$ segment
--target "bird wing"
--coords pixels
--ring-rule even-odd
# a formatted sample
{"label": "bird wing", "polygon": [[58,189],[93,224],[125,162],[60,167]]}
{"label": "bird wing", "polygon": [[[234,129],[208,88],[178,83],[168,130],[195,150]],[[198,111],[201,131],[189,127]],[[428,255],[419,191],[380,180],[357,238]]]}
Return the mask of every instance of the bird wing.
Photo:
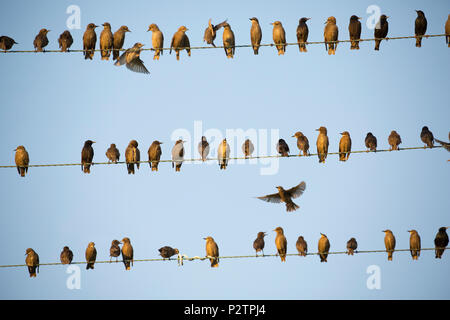
{"label": "bird wing", "polygon": [[305,182],[301,182],[300,184],[285,191],[292,197],[290,198],[294,198],[294,199],[302,195],[305,190],[306,187],[306,183]]}
{"label": "bird wing", "polygon": [[[130,62],[126,64],[126,67],[130,70],[134,72],[148,74],[150,73],[144,65],[142,60],[138,57],[137,57]],[[120,61],[122,58],[122,57],[118,60]]]}
{"label": "bird wing", "polygon": [[115,63],[116,66],[120,66],[126,64],[126,60],[128,52],[129,52],[129,49],[128,49],[123,53],[122,54],[119,58]]}
{"label": "bird wing", "polygon": [[279,194],[277,193],[273,193],[275,194],[271,194],[264,196],[260,197],[256,197],[259,199],[268,202],[276,203],[280,203],[281,202],[281,198]]}
{"label": "bird wing", "polygon": [[440,140],[436,139],[434,140],[436,141],[442,145],[446,150],[450,152],[450,143],[444,142]]}
{"label": "bird wing", "polygon": [[227,22],[227,20],[224,21],[214,26],[214,30],[216,31],[223,27]]}

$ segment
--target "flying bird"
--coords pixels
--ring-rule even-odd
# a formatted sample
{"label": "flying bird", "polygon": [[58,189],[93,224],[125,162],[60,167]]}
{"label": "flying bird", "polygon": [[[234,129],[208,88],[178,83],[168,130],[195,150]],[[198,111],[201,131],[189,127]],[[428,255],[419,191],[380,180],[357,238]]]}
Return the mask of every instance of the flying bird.
{"label": "flying bird", "polygon": [[134,72],[148,74],[150,73],[145,66],[143,62],[140,58],[140,54],[144,45],[140,43],[136,43],[133,47],[126,50],[115,63],[116,66],[120,66],[125,64],[128,69]]}
{"label": "flying bird", "polygon": [[116,263],[118,260],[119,255],[120,257],[121,251],[120,246],[119,246],[121,242],[115,239],[115,240],[112,241],[110,249],[110,263],[113,257],[117,258],[116,259]]}
{"label": "flying bird", "polygon": [[338,28],[336,24],[336,18],[332,16],[330,16],[325,23],[326,25],[324,29],[324,35],[325,47],[328,52],[329,55],[334,55],[337,48],[338,43],[333,41],[338,41]]}
{"label": "flying bird", "polygon": [[436,139],[435,140],[443,146],[446,150],[450,152],[450,131],[449,133],[449,142],[444,142],[440,140]]}
{"label": "flying bird", "polygon": [[184,158],[184,148],[183,143],[186,142],[180,139],[178,140],[177,140],[173,148],[172,149],[172,169],[175,165],[175,171],[178,172],[180,171]]}
{"label": "flying bird", "polygon": [[206,256],[212,258],[209,258],[211,263],[211,267],[218,267],[219,265],[219,250],[218,246],[212,237],[208,236],[208,237],[202,239],[206,240]]}
{"label": "flying bird", "polygon": [[260,252],[261,251],[264,257],[264,251],[265,243],[264,238],[267,234],[264,232],[258,232],[257,236],[258,237],[254,240],[253,245],[254,250],[255,248],[256,256],[258,256],[258,252]]}
{"label": "flying bird", "polygon": [[160,57],[163,53],[164,42],[164,38],[163,33],[162,33],[157,25],[153,23],[149,27],[147,31],[152,31],[152,45],[153,49],[155,52],[153,59],[154,60],[159,60]]}
{"label": "flying bird", "polygon": [[0,39],[0,49],[5,51],[3,52],[5,52],[13,47],[14,44],[18,44],[15,40],[7,36],[1,36]]}
{"label": "flying bird", "polygon": [[223,44],[225,53],[228,59],[229,58],[233,58],[235,51],[235,37],[233,32],[229,24],[225,22],[224,26],[223,37]]}
{"label": "flying bird", "polygon": [[87,26],[83,36],[83,47],[85,59],[89,59],[92,60],[94,56],[95,52],[95,48],[97,40],[97,36],[96,35],[95,30],[98,26],[93,23],[91,23],[87,25]]}
{"label": "flying bird", "polygon": [[428,128],[427,126],[424,126],[422,129],[420,136],[421,139],[425,146],[424,148],[428,147],[429,148],[433,148],[434,144],[434,138],[432,133]]}
{"label": "flying bird", "polygon": [[191,56],[190,42],[188,37],[185,32],[189,30],[184,26],[180,26],[178,30],[173,36],[171,43],[169,54],[171,54],[172,49],[173,47],[176,53],[176,58],[177,60],[181,59],[179,54],[181,50],[186,49],[187,52],[189,57]]}
{"label": "flying bird", "polygon": [[345,131],[339,134],[343,135],[342,136],[339,145],[339,160],[342,161],[347,161],[350,155],[351,151],[351,139],[348,131]]}
{"label": "flying bird", "polygon": [[113,143],[112,143],[105,153],[108,159],[108,163],[109,162],[117,163],[120,159],[120,153],[115,144]]}
{"label": "flying bird", "polygon": [[203,162],[206,161],[208,155],[210,150],[209,144],[205,136],[202,136],[202,140],[199,142],[198,147],[198,151],[201,157]]}
{"label": "flying bird", "polygon": [[160,252],[161,258],[162,256],[164,260],[167,259],[171,260],[170,259],[171,257],[177,254],[179,254],[179,250],[177,248],[173,248],[169,246],[165,246],[157,250]]}
{"label": "flying bird", "polygon": [[251,17],[250,20],[252,24],[250,31],[250,37],[252,46],[254,53],[254,55],[258,55],[261,41],[262,37],[262,32],[259,23],[258,19],[255,17]]}
{"label": "flying bird", "polygon": [[360,19],[362,18],[355,15],[352,15],[350,19],[348,30],[349,30],[349,35],[351,42],[350,50],[359,50],[359,40],[361,37],[361,31],[362,29]]}
{"label": "flying bird", "polygon": [[273,230],[277,233],[275,240],[276,250],[277,248],[277,253],[280,257],[282,262],[286,262],[287,246],[287,241],[285,236],[284,235],[284,231],[281,227],[277,227],[277,228]]}
{"label": "flying bird", "polygon": [[327,134],[327,129],[323,126],[315,130],[320,132],[319,133],[316,143],[319,162],[320,163],[325,163],[325,159],[327,158],[329,144],[329,140]]}
{"label": "flying bird", "polygon": [[276,21],[270,24],[273,25],[273,40],[275,44],[278,51],[278,55],[284,55],[284,54],[286,50],[286,38],[285,31],[280,21]]}
{"label": "flying bird", "polygon": [[121,48],[122,50],[125,39],[126,32],[131,32],[128,28],[127,26],[123,25],[113,34],[113,60],[117,60],[119,58],[120,54],[120,50]]}
{"label": "flying bird", "polygon": [[38,274],[39,272],[39,255],[31,248],[27,248],[26,251],[25,255],[27,255],[25,261],[28,268],[29,273],[30,277],[36,277],[36,269]]}
{"label": "flying bird", "polygon": [[330,243],[326,235],[321,233],[321,237],[318,242],[318,251],[320,259],[320,262],[327,262],[327,258],[329,251],[330,247]]}
{"label": "flying bird", "polygon": [[377,140],[375,136],[370,132],[368,133],[367,134],[365,140],[365,145],[367,149],[367,153],[370,150],[376,152],[377,144]]}
{"label": "flying bird", "polygon": [[162,142],[156,140],[152,142],[152,143],[148,150],[148,155],[149,165],[152,171],[158,171],[158,167],[160,159],[162,153],[161,146]]}
{"label": "flying bird", "polygon": [[254,152],[254,146],[250,139],[246,139],[242,146],[242,150],[245,158],[251,157],[253,152]]}
{"label": "flying bird", "polygon": [[305,156],[309,155],[309,142],[306,136],[304,136],[302,132],[297,132],[291,137],[296,137],[297,139],[297,146],[300,152],[299,151],[299,156],[301,156],[303,151],[303,156]]}
{"label": "flying bird", "polygon": [[388,138],[388,142],[390,146],[390,151],[395,150],[399,150],[399,149],[398,145],[402,143],[400,135],[394,130],[392,130]]}
{"label": "flying bird", "polygon": [[298,252],[300,256],[304,256],[306,257],[308,249],[307,248],[307,242],[305,241],[303,236],[299,236],[296,243],[296,247]]}
{"label": "flying bird", "polygon": [[225,170],[227,166],[229,160],[230,154],[230,148],[228,143],[227,142],[226,138],[219,144],[218,151],[218,160],[220,168]]}
{"label": "flying bird", "polygon": [[62,264],[69,264],[72,262],[73,258],[73,253],[69,248],[68,246],[64,246],[62,251],[60,255],[60,260]]}
{"label": "flying bird", "polygon": [[134,164],[136,164],[137,169],[139,169],[140,165],[140,151],[138,148],[138,142],[135,140],[131,140],[128,145],[125,152],[125,157],[127,168],[128,174],[135,174]]}
{"label": "flying bird", "polygon": [[94,265],[96,260],[97,253],[94,242],[90,242],[85,252],[85,256],[87,264],[86,266],[86,270],[90,269],[94,269]]}
{"label": "flying bird", "polygon": [[44,28],[40,30],[38,34],[35,38],[33,43],[35,50],[35,52],[44,52],[44,50],[43,48],[48,45],[49,42],[47,36],[48,32],[50,32],[51,31]]}
{"label": "flying bird", "polygon": [[71,33],[67,30],[65,30],[60,36],[58,40],[59,47],[61,50],[61,52],[68,52],[69,50],[69,49],[73,43],[73,39]]}
{"label": "flying bird", "polygon": [[133,248],[128,237],[126,237],[122,239],[123,246],[122,247],[122,257],[124,265],[126,270],[130,270],[130,261],[132,266],[133,265],[134,259],[133,260],[134,255]]}
{"label": "flying bird", "polygon": [[347,243],[347,254],[350,255],[354,255],[354,253],[357,248],[357,243],[356,239],[352,237]]}
{"label": "flying bird", "polygon": [[421,44],[422,38],[425,34],[427,29],[427,20],[423,11],[420,10],[416,10],[417,14],[417,18],[415,20],[415,29],[416,43],[416,47],[421,47]]}
{"label": "flying bird", "polygon": [[279,139],[279,140],[276,146],[277,151],[280,155],[284,157],[288,157],[289,155],[290,150],[288,145],[284,139]]}
{"label": "flying bird", "polygon": [[408,230],[408,231],[410,234],[410,252],[413,260],[418,260],[419,255],[420,257],[421,244],[421,240],[419,235],[417,231],[415,230]]}
{"label": "flying bird", "polygon": [[301,182],[300,184],[287,190],[280,186],[277,186],[278,192],[273,194],[265,195],[267,196],[257,197],[257,198],[266,202],[279,203],[283,202],[286,203],[286,208],[287,212],[291,212],[296,210],[300,207],[291,200],[297,198],[302,195],[306,188],[306,182]]}
{"label": "flying bird", "polygon": [[15,154],[15,162],[17,169],[17,170],[21,177],[25,177],[26,174],[28,170],[29,160],[29,155],[24,146],[19,146],[13,151],[17,152]]}
{"label": "flying bird", "polygon": [[385,234],[384,242],[385,244],[386,250],[388,253],[388,261],[392,261],[393,257],[393,253],[395,249],[396,241],[394,236],[391,230],[383,230],[382,232],[386,233]]}
{"label": "flying bird", "polygon": [[106,22],[101,25],[105,26],[100,35],[100,42],[101,56],[101,60],[109,60],[110,55],[113,48],[113,43],[114,39],[113,34],[111,30],[111,25],[107,22]]}
{"label": "flying bird", "polygon": [[203,39],[204,43],[206,40],[206,43],[211,45],[214,47],[216,47],[214,43],[214,41],[216,37],[216,33],[220,28],[225,26],[227,20],[224,21],[216,25],[214,25],[211,23],[211,19],[210,18],[208,22],[208,26],[205,30]]}
{"label": "flying bird", "polygon": [[306,23],[311,18],[306,18],[304,17],[299,20],[299,22],[296,33],[300,53],[301,52],[307,52],[307,50],[305,42],[307,42],[308,38],[309,31],[308,27]]}
{"label": "flying bird", "polygon": [[387,19],[390,18],[383,14],[383,15],[380,16],[379,22],[376,26],[374,30],[374,38],[376,38],[375,42],[375,46],[374,50],[379,50],[380,44],[382,40],[383,39],[387,37],[388,31],[388,24],[389,26]]}
{"label": "flying bird", "polygon": [[435,258],[437,258],[441,259],[446,247],[447,247],[449,243],[449,239],[448,235],[446,231],[449,227],[441,227],[436,235],[434,242],[435,244]]}
{"label": "flying bird", "polygon": [[81,156],[81,168],[84,173],[90,173],[90,167],[91,167],[94,154],[94,149],[93,151],[92,144],[96,141],[86,140],[82,149]]}

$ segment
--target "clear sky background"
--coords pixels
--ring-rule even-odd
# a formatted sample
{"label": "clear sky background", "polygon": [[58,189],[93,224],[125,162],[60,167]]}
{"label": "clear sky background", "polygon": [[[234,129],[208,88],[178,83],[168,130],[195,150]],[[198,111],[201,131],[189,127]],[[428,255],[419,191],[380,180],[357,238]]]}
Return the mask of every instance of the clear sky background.
{"label": "clear sky background", "polygon": [[[94,162],[106,161],[105,152],[110,143],[116,143],[123,157],[129,140],[136,138],[144,161],[152,140],[163,140],[162,157],[169,160],[177,129],[186,129],[194,136],[194,121],[202,121],[203,130],[216,129],[225,134],[227,129],[277,130],[297,154],[294,132],[301,131],[308,137],[314,153],[318,126],[327,126],[331,151],[337,151],[340,134],[344,130],[350,131],[354,150],[365,150],[364,139],[369,130],[376,135],[379,149],[388,149],[387,138],[391,130],[397,130],[403,139],[402,147],[423,146],[419,136],[422,126],[427,125],[438,139],[448,140],[450,112],[448,93],[450,51],[443,38],[429,38],[418,50],[413,39],[382,42],[380,52],[373,51],[374,42],[361,42],[359,51],[349,51],[350,43],[339,44],[335,57],[327,54],[323,45],[309,45],[307,54],[300,54],[296,46],[288,46],[285,56],[278,56],[274,47],[263,47],[256,57],[250,48],[236,48],[235,59],[227,59],[223,50],[193,50],[190,59],[183,51],[180,62],[166,52],[156,63],[148,50],[141,55],[151,75],[138,74],[101,60],[97,51],[93,61],[84,60],[82,54],[0,54],[2,98],[0,112],[0,164],[14,165],[14,148],[23,144],[30,154],[31,164],[78,162],[85,139],[96,140]],[[325,165],[318,163],[317,157],[280,159],[277,174],[261,175],[262,164],[231,164],[224,172],[215,164],[185,164],[177,174],[169,163],[162,163],[157,174],[144,164],[134,177],[127,174],[125,165],[92,167],[90,176],[82,173],[80,167],[31,168],[23,180],[14,169],[0,169],[2,211],[0,221],[1,264],[24,264],[26,248],[33,247],[43,262],[58,262],[63,246],[68,245],[74,253],[74,261],[83,261],[88,242],[95,241],[99,260],[108,260],[111,240],[130,237],[136,259],[159,258],[157,249],[167,244],[190,256],[205,256],[205,236],[214,236],[222,255],[253,255],[252,243],[259,231],[267,231],[265,254],[275,254],[275,227],[284,227],[289,253],[294,253],[297,236],[304,235],[311,252],[316,252],[320,232],[327,234],[333,251],[344,251],[348,238],[356,237],[360,250],[384,249],[382,229],[392,229],[399,249],[409,248],[409,229],[417,229],[424,247],[431,247],[439,226],[449,226],[449,152],[439,149],[372,154],[352,154],[346,163],[339,162],[337,156],[329,156]],[[175,262],[138,262],[126,273],[123,264],[98,264],[89,272],[81,265],[81,290],[68,290],[66,266],[42,266],[37,278],[30,279],[26,267],[0,269],[0,298],[5,299],[413,299],[450,298],[449,252],[445,252],[441,261],[434,258],[434,251],[424,251],[418,261],[412,261],[409,252],[395,253],[393,262],[387,262],[387,254],[331,255],[325,264],[316,256],[288,257],[285,264],[277,257],[254,259],[222,259],[219,268],[210,268],[209,261],[186,262],[182,268]],[[0,33],[14,38],[19,43],[14,49],[33,50],[33,39],[41,28],[50,28],[48,49],[58,49],[57,39],[66,28],[66,8],[73,3],[81,8],[81,30],[71,30],[74,40],[73,49],[81,49],[86,24],[110,22],[114,31],[123,24],[130,28],[124,47],[131,47],[136,41],[151,46],[151,33],[146,31],[150,23],[157,23],[164,34],[166,48],[179,25],[187,25],[191,46],[203,45],[203,33],[210,17],[216,23],[228,18],[238,44],[249,44],[250,16],[259,18],[265,43],[272,42],[272,21],[282,21],[289,42],[295,42],[298,19],[309,16],[310,41],[323,41],[324,21],[331,15],[336,16],[340,39],[348,39],[348,24],[351,14],[363,17],[362,38],[371,38],[374,32],[366,27],[368,5],[377,5],[389,18],[389,36],[414,35],[415,8],[423,10],[428,18],[428,34],[442,34],[450,9],[449,1],[233,1],[222,2],[198,1],[16,1],[1,4]],[[295,201],[301,209],[288,215],[283,204],[265,203],[253,197],[275,192],[275,185],[293,186],[305,180],[307,187],[303,196]],[[368,290],[366,269],[373,264],[381,268],[381,290]],[[197,140],[186,143],[186,150],[197,158]],[[242,156],[240,146],[234,147],[231,156]],[[222,45],[222,29],[214,42]],[[267,153],[276,153],[272,144]]]}

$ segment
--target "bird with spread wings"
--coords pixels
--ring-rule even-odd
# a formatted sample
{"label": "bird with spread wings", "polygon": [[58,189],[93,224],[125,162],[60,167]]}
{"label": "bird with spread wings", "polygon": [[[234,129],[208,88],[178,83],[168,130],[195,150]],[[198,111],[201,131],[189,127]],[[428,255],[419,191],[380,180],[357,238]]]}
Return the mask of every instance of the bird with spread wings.
{"label": "bird with spread wings", "polygon": [[257,197],[257,198],[266,202],[279,203],[283,202],[286,203],[286,208],[287,212],[291,212],[296,210],[300,207],[291,200],[301,196],[304,192],[306,188],[306,182],[301,182],[300,184],[287,190],[280,186],[277,186],[278,192],[273,194],[265,195],[267,196]]}

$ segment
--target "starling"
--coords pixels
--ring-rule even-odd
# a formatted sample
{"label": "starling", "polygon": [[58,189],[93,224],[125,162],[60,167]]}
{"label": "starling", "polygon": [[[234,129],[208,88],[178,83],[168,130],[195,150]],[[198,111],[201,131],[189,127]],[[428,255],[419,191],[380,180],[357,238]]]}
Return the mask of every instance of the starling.
{"label": "starling", "polygon": [[259,199],[267,202],[278,203],[282,202],[286,203],[286,208],[287,212],[291,212],[296,210],[300,207],[291,200],[301,196],[305,190],[306,186],[306,182],[301,182],[300,184],[287,190],[280,186],[275,187],[278,189],[278,193],[271,194],[260,197],[256,197]]}
{"label": "starling", "polygon": [[218,247],[216,243],[212,237],[209,236],[203,239],[206,240],[206,256],[212,258],[209,258],[211,263],[211,267],[218,267],[219,265],[219,251]]}
{"label": "starling", "polygon": [[37,253],[31,248],[27,248],[26,251],[25,255],[27,255],[26,259],[25,260],[31,278],[32,277],[36,277],[36,269],[38,274],[39,272],[39,257]]}
{"label": "starling", "polygon": [[183,143],[186,142],[181,139],[177,140],[173,148],[172,149],[172,169],[175,165],[176,172],[180,171],[184,158],[184,148]]}
{"label": "starling", "polygon": [[383,15],[380,16],[379,25],[378,22],[374,30],[374,38],[378,39],[379,40],[375,40],[375,46],[374,50],[379,50],[380,44],[383,38],[386,38],[388,33],[388,25],[387,16],[383,14]]}
{"label": "starling", "polygon": [[303,236],[299,236],[296,243],[296,247],[298,252],[300,256],[306,256],[307,254],[307,243],[304,239]]}
{"label": "starling", "polygon": [[233,58],[235,51],[235,39],[233,31],[231,29],[230,25],[227,23],[224,24],[223,39],[223,44],[224,48],[227,58]]}
{"label": "starling", "polygon": [[350,49],[353,50],[359,50],[359,40],[361,36],[361,30],[362,30],[360,21],[361,17],[357,17],[356,15],[352,15],[350,19],[349,28],[348,26],[350,41],[351,39],[351,45]]}
{"label": "starling", "polygon": [[152,142],[152,143],[148,150],[148,155],[149,165],[152,171],[158,171],[158,167],[160,158],[162,153],[161,146],[162,142],[156,140]]}
{"label": "starling", "polygon": [[278,55],[284,55],[284,54],[286,50],[286,40],[285,31],[280,21],[276,21],[270,24],[274,25],[273,26],[273,40],[275,44],[278,51]]}
{"label": "starling", "polygon": [[254,146],[250,139],[246,139],[242,146],[242,150],[244,154],[245,158],[251,157],[253,152],[254,152]]}
{"label": "starling", "polygon": [[326,25],[324,29],[324,35],[325,47],[328,52],[329,55],[334,55],[337,48],[338,43],[332,41],[337,41],[338,39],[338,28],[336,24],[336,18],[332,16],[330,17],[329,17],[325,23]]}
{"label": "starling", "polygon": [[179,54],[181,50],[186,49],[187,52],[189,57],[191,56],[190,44],[189,39],[185,33],[188,29],[184,26],[181,26],[175,34],[174,34],[172,39],[169,53],[171,54],[172,49],[173,47],[176,53],[176,58],[177,60],[181,59]]}
{"label": "starling", "polygon": [[321,237],[318,242],[318,251],[320,258],[321,262],[327,262],[327,258],[329,251],[330,247],[330,243],[326,235],[321,233]]}
{"label": "starling", "polygon": [[227,142],[226,137],[220,144],[218,148],[218,160],[220,168],[225,170],[227,166],[230,154],[230,148]]}
{"label": "starling", "polygon": [[210,150],[209,144],[205,136],[202,136],[202,140],[199,142],[198,147],[198,151],[202,159],[202,161],[206,161],[208,155]]}
{"label": "starling", "polygon": [[440,140],[436,139],[435,140],[443,146],[446,150],[450,152],[450,131],[449,133],[449,142],[444,142]]}
{"label": "starling", "polygon": [[115,143],[111,144],[109,148],[107,149],[106,154],[109,163],[110,162],[117,163],[120,159],[120,153],[115,144],[113,144]]}
{"label": "starling", "polygon": [[256,256],[258,256],[258,252],[261,251],[263,254],[264,257],[264,252],[263,250],[265,245],[264,238],[267,234],[264,232],[258,232],[257,236],[258,237],[254,240],[253,245],[254,250],[255,248]]}
{"label": "starling", "polygon": [[81,153],[81,169],[82,169],[84,173],[90,173],[90,167],[91,167],[94,154],[94,149],[93,151],[92,144],[96,141],[86,140],[84,144],[84,146]]}
{"label": "starling", "polygon": [[131,140],[128,145],[125,152],[125,157],[127,168],[128,174],[135,174],[134,165],[135,163],[138,170],[140,166],[140,152],[138,148],[138,142],[135,140]]}
{"label": "starling", "polygon": [[258,19],[255,17],[251,18],[250,19],[250,20],[252,24],[250,31],[250,35],[252,47],[254,52],[254,55],[258,55],[260,45],[262,37],[262,32],[259,23]]}
{"label": "starling", "polygon": [[319,131],[319,134],[316,143],[319,162],[320,163],[325,163],[325,160],[327,157],[329,142],[329,140],[327,134],[327,130],[325,127],[321,127],[315,131]]}
{"label": "starling", "polygon": [[427,20],[423,11],[419,10],[416,10],[417,14],[417,17],[415,21],[415,29],[416,43],[416,47],[421,47],[421,44],[422,38],[425,34],[427,29]]}
{"label": "starling", "polygon": [[357,248],[357,243],[356,239],[352,237],[347,243],[347,254],[350,255],[354,255],[354,252]]}
{"label": "starling", "polygon": [[124,265],[126,270],[130,270],[130,260],[132,266],[134,261],[133,256],[133,248],[128,237],[126,237],[122,239],[123,246],[122,247],[122,257]]}
{"label": "starling", "polygon": [[301,156],[303,151],[303,156],[305,156],[309,155],[309,142],[306,136],[304,136],[302,132],[297,132],[291,137],[296,137],[297,139],[297,146],[300,152],[299,151],[299,156]]}
{"label": "starling", "polygon": [[95,28],[99,27],[93,23],[91,23],[87,25],[87,26],[83,36],[83,47],[85,59],[90,59],[92,60],[94,56],[97,37],[95,32]]}
{"label": "starling", "polygon": [[101,60],[109,60],[110,55],[113,48],[113,42],[114,40],[113,35],[111,29],[111,25],[107,22],[106,22],[101,25],[105,26],[100,35],[100,42],[101,56]]}
{"label": "starling", "polygon": [[0,49],[5,51],[10,50],[13,46],[14,44],[18,44],[15,40],[7,36],[1,36],[0,39]]}
{"label": "starling", "polygon": [[427,126],[424,126],[422,129],[420,136],[420,137],[422,141],[426,145],[424,148],[428,147],[429,148],[433,148],[434,144],[434,138],[432,132],[430,131],[429,130]]}
{"label": "starling", "polygon": [[152,45],[153,49],[155,52],[153,59],[154,60],[159,60],[160,55],[164,54],[163,53],[164,42],[164,38],[163,33],[162,33],[157,25],[153,23],[149,27],[147,31],[152,31]]}
{"label": "starling", "polygon": [[87,250],[86,248],[85,256],[87,264],[86,266],[86,270],[90,269],[94,269],[94,265],[96,260],[97,253],[94,242],[90,242],[88,245]]}
{"label": "starling", "polygon": [[339,144],[339,159],[340,161],[344,161],[348,160],[349,157],[351,152],[351,139],[348,131],[345,131],[341,133],[342,137]]}
{"label": "starling", "polygon": [[390,146],[390,151],[395,150],[399,150],[399,149],[398,145],[402,143],[400,135],[394,130],[393,130],[389,136],[388,138],[388,142]]}
{"label": "starling", "polygon": [[205,29],[203,41],[205,42],[205,40],[207,44],[211,44],[214,47],[216,47],[214,43],[214,41],[216,37],[216,33],[220,28],[225,26],[227,20],[224,21],[216,25],[211,24],[211,19],[209,19],[208,23],[208,27]]}
{"label": "starling", "polygon": [[418,260],[419,255],[420,257],[421,244],[421,240],[419,235],[417,231],[415,230],[408,230],[408,231],[410,234],[410,249],[411,255],[413,260]]}
{"label": "starling", "polygon": [[115,63],[116,66],[120,66],[126,63],[126,67],[130,70],[134,72],[148,74],[150,73],[145,66],[143,62],[140,58],[140,54],[144,45],[140,43],[136,43],[133,47],[126,50]]}
{"label": "starling", "polygon": [[288,144],[286,143],[284,139],[279,139],[279,140],[276,146],[277,151],[280,155],[284,157],[288,157],[290,152]]}
{"label": "starling", "polygon": [[385,243],[386,250],[388,253],[388,261],[392,261],[393,257],[393,253],[395,249],[396,240],[391,230],[384,230],[382,231],[385,232],[384,244]]}
{"label": "starling", "polygon": [[450,15],[449,13],[448,18],[445,25],[446,43],[447,43],[449,48],[450,48]]}
{"label": "starling", "polygon": [[122,49],[124,43],[126,32],[131,32],[128,28],[127,26],[123,25],[113,34],[113,59],[116,60],[118,59],[120,55],[120,51],[118,50]]}
{"label": "starling", "polygon": [[33,44],[34,44],[35,52],[44,52],[44,50],[43,48],[48,45],[49,42],[47,37],[47,33],[51,31],[44,28],[40,30],[38,34],[35,38]]}
{"label": "starling", "polygon": [[157,250],[160,252],[161,257],[163,257],[164,261],[167,257],[170,260],[171,257],[177,254],[179,254],[179,250],[175,248],[173,248],[169,246],[165,246]]}
{"label": "starling", "polygon": [[306,18],[304,17],[299,20],[299,25],[298,25],[296,33],[298,42],[299,50],[301,52],[307,52],[307,50],[305,42],[307,42],[308,38],[309,31],[308,27],[306,23],[311,18]]}
{"label": "starling", "polygon": [[435,258],[437,258],[441,259],[442,256],[445,250],[445,249],[449,243],[449,239],[448,235],[445,231],[450,227],[441,227],[436,235],[434,242],[435,244],[435,254],[436,254]]}
{"label": "starling", "polygon": [[285,235],[284,237],[284,232],[282,228],[281,227],[277,227],[277,228],[272,231],[275,231],[277,234],[275,240],[275,244],[277,249],[277,253],[280,257],[282,262],[285,262],[286,260],[287,246],[287,241]]}
{"label": "starling", "polygon": [[68,52],[69,50],[69,49],[73,43],[73,39],[72,36],[68,30],[65,30],[60,36],[58,40],[59,47],[61,50],[61,52]]}
{"label": "starling", "polygon": [[16,151],[15,156],[15,161],[18,172],[22,178],[23,177],[24,177],[28,170],[29,160],[29,155],[24,146],[19,146],[13,151]]}
{"label": "starling", "polygon": [[367,134],[365,140],[365,145],[367,149],[367,153],[370,150],[376,152],[377,144],[377,140],[375,136],[370,132],[368,133]]}
{"label": "starling", "polygon": [[64,247],[60,255],[60,260],[62,264],[69,264],[72,262],[73,258],[73,253],[69,248],[68,246],[64,246]]}
{"label": "starling", "polygon": [[121,241],[115,240],[113,240],[111,244],[110,251],[110,263],[113,257],[115,257],[117,262],[119,255],[120,257],[121,250],[119,246],[120,242]]}

